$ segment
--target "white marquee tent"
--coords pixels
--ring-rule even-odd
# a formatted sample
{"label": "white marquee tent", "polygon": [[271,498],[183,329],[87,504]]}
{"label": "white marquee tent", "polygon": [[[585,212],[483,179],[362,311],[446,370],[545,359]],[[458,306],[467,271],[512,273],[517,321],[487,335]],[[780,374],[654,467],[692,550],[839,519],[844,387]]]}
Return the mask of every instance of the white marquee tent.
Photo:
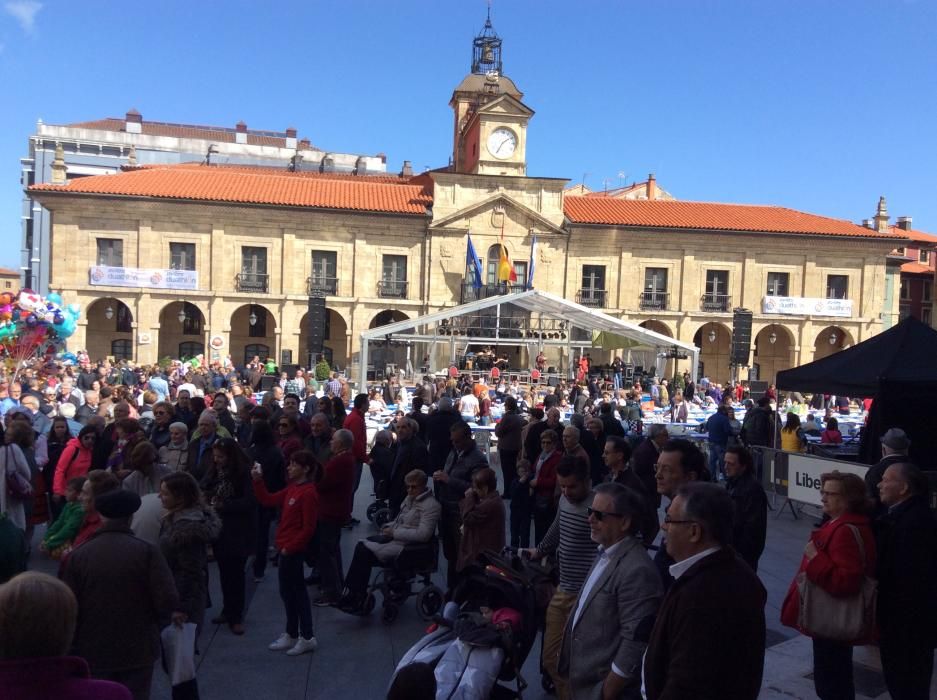
{"label": "white marquee tent", "polygon": [[470,345],[519,344],[541,349],[545,346],[564,346],[571,364],[573,348],[593,347],[593,340],[600,332],[621,342],[618,347],[654,351],[657,357],[676,353],[685,354],[691,361],[691,375],[696,382],[700,348],[543,291],[537,289],[492,296],[418,317],[391,323],[365,331],[360,336],[359,387],[366,386],[370,344],[393,342],[440,344],[449,343],[451,361],[455,360],[457,347]]}

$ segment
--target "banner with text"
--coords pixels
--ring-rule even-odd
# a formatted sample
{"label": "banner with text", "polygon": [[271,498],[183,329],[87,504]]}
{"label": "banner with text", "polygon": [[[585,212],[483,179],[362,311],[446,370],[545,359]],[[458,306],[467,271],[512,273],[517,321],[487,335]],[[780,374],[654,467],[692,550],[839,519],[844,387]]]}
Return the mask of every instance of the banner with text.
{"label": "banner with text", "polygon": [[164,289],[193,290],[198,290],[198,272],[193,270],[154,269],[101,266],[91,266],[90,271],[90,285]]}
{"label": "banner with text", "polygon": [[763,301],[763,313],[768,314],[795,315],[815,315],[841,317],[852,317],[852,301],[847,299],[834,299],[776,296],[764,296]]}
{"label": "banner with text", "polygon": [[788,457],[788,486],[787,497],[795,501],[821,506],[820,493],[820,475],[835,470],[847,473],[852,473],[864,478],[868,470],[868,466],[835,460],[819,458],[791,453]]}

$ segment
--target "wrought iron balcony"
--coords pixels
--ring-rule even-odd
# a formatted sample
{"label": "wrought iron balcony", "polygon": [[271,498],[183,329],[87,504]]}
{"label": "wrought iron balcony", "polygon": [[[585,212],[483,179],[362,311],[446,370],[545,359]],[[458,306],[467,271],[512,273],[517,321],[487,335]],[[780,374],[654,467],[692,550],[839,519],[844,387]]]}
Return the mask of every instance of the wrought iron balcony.
{"label": "wrought iron balcony", "polygon": [[525,290],[525,286],[521,284],[500,283],[496,284],[487,284],[477,288],[470,283],[463,283],[461,286],[461,299],[460,303],[465,303],[500,295],[517,292]]}
{"label": "wrought iron balcony", "polygon": [[382,280],[378,282],[378,296],[382,298],[396,298],[403,299],[407,298],[407,288],[408,282],[405,280],[395,280]]}
{"label": "wrought iron balcony", "polygon": [[701,311],[712,312],[727,312],[731,310],[731,296],[723,294],[706,294],[701,297]]}
{"label": "wrought iron balcony", "polygon": [[339,279],[334,277],[314,276],[306,279],[307,296],[336,296],[338,288]]}
{"label": "wrought iron balcony", "polygon": [[606,308],[606,290],[590,288],[583,288],[578,291],[576,301],[583,306],[599,308]]}
{"label": "wrought iron balcony", "polygon": [[669,293],[662,291],[645,291],[639,295],[639,308],[643,310],[655,310],[661,311],[669,309]]}
{"label": "wrought iron balcony", "polygon": [[251,273],[243,272],[236,275],[236,291],[240,292],[259,293],[267,293],[269,290],[269,275],[258,273]]}

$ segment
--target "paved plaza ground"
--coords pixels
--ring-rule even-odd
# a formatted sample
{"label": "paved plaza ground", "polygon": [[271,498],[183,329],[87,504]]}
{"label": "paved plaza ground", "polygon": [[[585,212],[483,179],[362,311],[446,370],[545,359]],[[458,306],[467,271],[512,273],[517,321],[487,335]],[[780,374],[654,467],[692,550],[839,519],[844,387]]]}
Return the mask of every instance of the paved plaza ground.
{"label": "paved plaza ground", "polygon": [[[330,608],[312,608],[319,650],[297,658],[267,650],[267,645],[283,631],[284,614],[277,590],[276,569],[269,568],[265,579],[256,585],[248,575],[248,607],[245,620],[246,636],[236,637],[224,626],[208,625],[202,635],[198,674],[202,700],[259,700],[269,698],[291,700],[378,700],[385,696],[388,680],[398,660],[423,633],[427,624],[417,615],[412,598],[405,604],[393,625],[382,624],[378,608],[369,618],[355,618]],[[767,607],[768,645],[761,699],[813,700],[811,642],[779,623],[780,607],[815,519],[805,516],[795,521],[787,509],[777,518],[770,513],[766,548],[758,572],[769,594]],[[876,648],[858,648],[855,657],[858,700],[887,699]],[[374,533],[375,528],[362,515],[370,501],[372,482],[366,472],[356,498],[355,513],[363,522],[353,530],[344,530],[342,546],[346,567],[358,539]],[[539,668],[539,638],[522,670],[530,686],[523,696],[532,700],[553,697],[541,692]],[[157,669],[154,682],[153,700],[171,698],[165,675]],[[30,567],[55,574],[56,565],[34,548]],[[217,612],[221,599],[216,568],[211,567],[212,597],[217,607],[206,618]],[[443,577],[437,573],[438,584],[443,587]],[[931,695],[937,697],[937,681]]]}

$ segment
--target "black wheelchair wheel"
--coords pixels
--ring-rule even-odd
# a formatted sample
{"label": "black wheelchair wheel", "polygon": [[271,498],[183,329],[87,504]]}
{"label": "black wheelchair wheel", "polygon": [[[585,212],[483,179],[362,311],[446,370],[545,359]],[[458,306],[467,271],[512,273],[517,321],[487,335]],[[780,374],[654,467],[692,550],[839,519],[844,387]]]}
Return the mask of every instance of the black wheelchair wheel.
{"label": "black wheelchair wheel", "polygon": [[391,519],[390,508],[384,507],[375,511],[373,521],[378,528],[384,527]]}
{"label": "black wheelchair wheel", "polygon": [[376,502],[369,505],[366,510],[366,516],[369,521],[374,522],[376,512],[381,508],[380,503]]}
{"label": "black wheelchair wheel", "polygon": [[444,600],[444,594],[436,585],[431,585],[422,589],[417,595],[416,600],[416,604],[418,612],[424,620],[429,621],[441,610]]}

